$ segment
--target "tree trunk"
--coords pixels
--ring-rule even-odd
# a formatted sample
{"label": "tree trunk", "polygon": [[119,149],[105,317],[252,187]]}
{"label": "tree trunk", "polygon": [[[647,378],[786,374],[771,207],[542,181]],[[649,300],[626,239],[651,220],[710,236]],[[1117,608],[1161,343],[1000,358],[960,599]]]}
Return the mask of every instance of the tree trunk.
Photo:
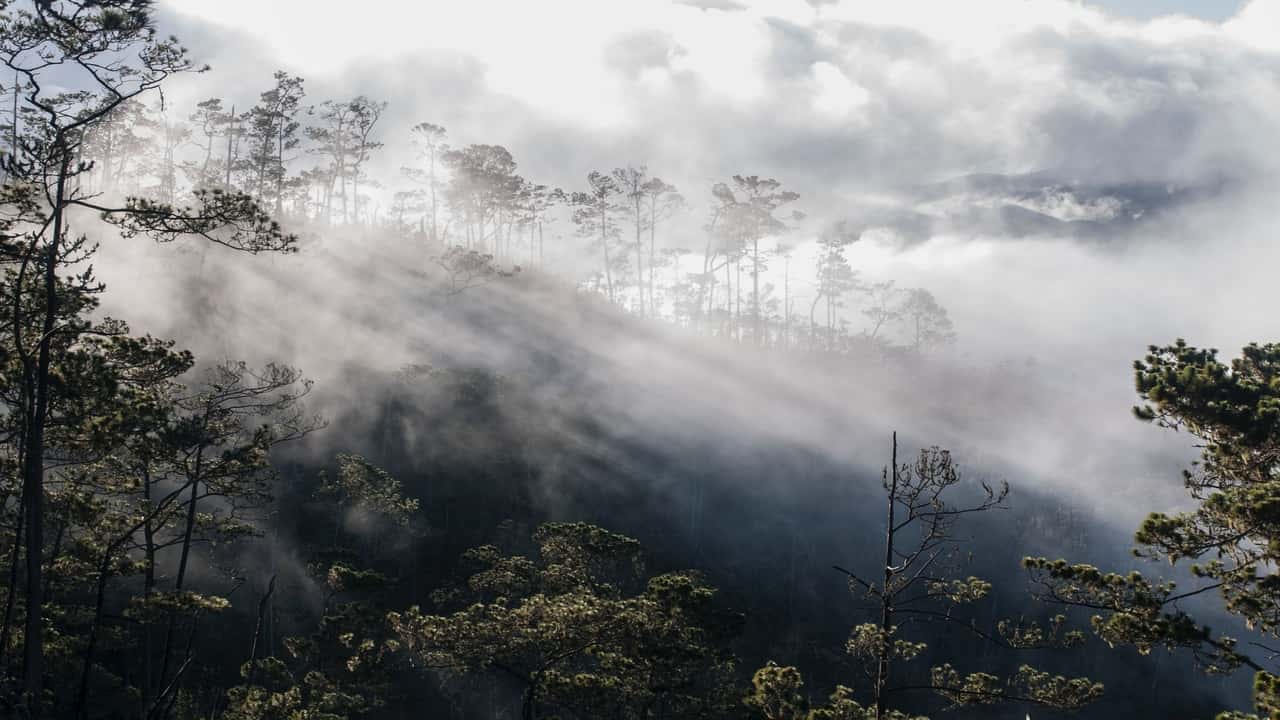
{"label": "tree trunk", "polygon": [[[154,511],[152,500],[152,482],[149,470],[143,467],[144,495],[148,513],[143,527],[144,537],[144,602],[149,603],[155,587],[155,569],[156,551],[153,526],[151,518]],[[153,658],[154,630],[151,621],[146,621],[143,628],[143,668],[142,699],[144,708],[150,707],[154,695],[153,680]]]}
{"label": "tree trunk", "polygon": [[282,116],[281,121],[280,130],[277,136],[277,145],[275,189],[275,214],[278,219],[283,213],[283,187],[286,171],[283,155],[284,147],[284,132],[285,122]]}
{"label": "tree trunk", "polygon": [[759,246],[759,238],[753,235],[753,258],[752,279],[753,329],[754,339],[757,345],[763,345],[763,333],[759,286],[760,263]]}
{"label": "tree trunk", "polygon": [[34,382],[35,387],[33,413],[25,433],[23,494],[26,500],[26,609],[23,693],[30,717],[36,718],[41,715],[43,664],[42,620],[43,616],[42,576],[43,552],[43,492],[45,440],[44,433],[49,411],[51,345],[57,310],[57,280],[56,271],[60,238],[64,231],[65,209],[64,205],[68,165],[68,150],[65,139],[60,132],[55,141],[55,152],[60,160],[54,200],[52,231],[47,252],[44,276],[45,307]]}
{"label": "tree trunk", "polygon": [[77,696],[74,715],[78,719],[86,718],[87,701],[89,680],[100,627],[105,599],[105,588],[109,577],[108,572],[111,556],[115,549],[113,544],[106,549],[99,570],[99,576],[96,590],[94,616],[89,629],[86,647],[83,654],[81,676]]}
{"label": "tree trunk", "polygon": [[538,674],[535,673],[523,695],[522,710],[522,720],[537,720],[538,711],[537,704],[537,686],[539,681]]}
{"label": "tree trunk", "polygon": [[228,122],[226,163],[224,189],[229,192],[231,189],[231,181],[233,162],[233,143],[235,135],[235,125],[236,119],[235,106],[233,105],[231,109]]}
{"label": "tree trunk", "polygon": [[343,134],[345,130],[343,122],[339,120],[336,153],[336,171],[338,179],[342,204],[343,224],[346,225],[350,223],[346,177],[346,166],[345,159],[346,151],[345,142]]}
{"label": "tree trunk", "polygon": [[727,254],[724,266],[725,270],[726,302],[725,307],[726,319],[725,332],[727,337],[732,337],[733,333],[733,292],[732,263]]}
{"label": "tree trunk", "polygon": [[637,262],[636,274],[640,316],[645,318],[645,285],[643,272],[642,239],[642,197],[638,192],[635,197],[635,247]]}
{"label": "tree trunk", "polygon": [[[23,381],[20,385],[20,403],[24,420],[19,436],[18,461],[20,467],[25,468],[25,457],[23,453],[26,446],[25,431],[29,427],[32,413],[30,364],[29,359],[22,350],[25,344],[21,332],[22,288],[24,284],[32,247],[21,264],[14,281],[13,312],[14,344],[23,367]],[[26,513],[26,490],[25,485],[19,493],[18,515],[15,524],[3,628],[0,632],[0,659],[7,659],[7,652],[12,630],[12,620],[18,586],[19,552],[23,545]]]}
{"label": "tree trunk", "polygon": [[790,256],[788,253],[784,259],[784,323],[781,344],[784,349],[789,346],[789,331],[791,315],[791,306],[789,294],[789,268]]}
{"label": "tree trunk", "polygon": [[823,295],[820,291],[811,305],[810,314],[810,335],[809,340],[811,348],[816,349],[818,346],[818,337],[816,327],[816,308],[818,304],[823,299]]}
{"label": "tree trunk", "polygon": [[22,537],[24,528],[25,512],[25,504],[20,497],[18,511],[10,556],[10,565],[3,624],[0,628],[0,659],[7,657],[12,628],[12,621],[17,591],[19,568],[19,551],[22,546]]}
{"label": "tree trunk", "polygon": [[895,511],[898,476],[896,431],[892,437],[892,446],[887,518],[885,549],[885,565],[881,592],[880,647],[874,689],[874,695],[877,720],[881,720],[886,714],[886,691],[890,668],[889,659],[890,645],[888,636],[893,620],[894,611],[890,586],[894,576],[893,563],[894,557]]}
{"label": "tree trunk", "polygon": [[[191,492],[188,502],[186,522],[174,587],[175,592],[180,592],[184,584],[196,515],[199,481],[203,450],[196,453],[196,467],[191,484]],[[165,685],[172,656],[172,649],[176,626],[176,613],[170,612],[165,635],[163,658],[160,673],[158,677],[160,686]]]}
{"label": "tree trunk", "polygon": [[207,142],[206,149],[206,154],[202,166],[200,179],[202,184],[208,181],[215,141],[215,128],[211,128],[206,124],[205,129]]}
{"label": "tree trunk", "polygon": [[275,588],[276,575],[272,574],[266,590],[258,605],[257,618],[250,649],[249,660],[250,668],[246,680],[246,685],[252,685],[256,674],[255,662],[257,658],[258,647],[263,634],[266,611]]}
{"label": "tree trunk", "polygon": [[[67,521],[62,521],[58,525],[52,546],[48,555],[48,562],[51,564],[55,562],[60,553],[67,526]],[[46,572],[44,580],[43,597],[49,597],[51,594],[51,581],[54,574]]]}
{"label": "tree trunk", "polygon": [[103,154],[101,160],[100,176],[101,184],[97,189],[103,191],[107,191],[113,188],[115,183],[114,136],[114,131],[108,122],[104,128]]}
{"label": "tree trunk", "polygon": [[601,237],[603,252],[607,292],[610,302],[614,302],[614,293],[611,272],[611,265],[608,247],[607,230],[607,214],[602,206],[600,219],[601,229]]}
{"label": "tree trunk", "polygon": [[430,153],[430,171],[429,178],[431,198],[431,231],[431,240],[434,245],[439,245],[437,196],[436,189],[436,171],[435,151],[433,146]]}
{"label": "tree trunk", "polygon": [[655,272],[654,274],[656,251],[656,208],[657,196],[651,197],[650,218],[650,231],[648,287],[650,311],[654,314],[655,300]]}
{"label": "tree trunk", "polygon": [[[21,86],[20,73],[15,70],[13,93],[12,114],[11,118],[12,122],[11,131],[10,155],[11,161],[16,162],[18,156],[20,123],[19,106],[19,99]],[[0,648],[1,653],[4,648]],[[6,171],[6,178],[8,174]]]}

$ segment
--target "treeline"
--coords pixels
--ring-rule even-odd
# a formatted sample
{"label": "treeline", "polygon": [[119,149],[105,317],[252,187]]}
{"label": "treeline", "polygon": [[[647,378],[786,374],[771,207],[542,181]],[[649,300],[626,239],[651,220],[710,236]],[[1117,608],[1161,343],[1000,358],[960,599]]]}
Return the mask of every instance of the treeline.
{"label": "treeline", "polygon": [[[551,187],[522,177],[511,151],[497,144],[451,146],[444,127],[424,122],[410,128],[406,137],[418,156],[394,178],[371,176],[369,167],[389,135],[404,142],[403,133],[382,121],[388,102],[361,96],[310,104],[302,78],[280,71],[252,107],[239,108],[222,98],[210,98],[183,112],[146,95],[127,99],[85,133],[74,160],[91,164],[75,181],[82,192],[107,197],[142,196],[171,205],[210,190],[247,195],[294,230],[365,227],[422,243],[425,263],[440,265],[462,289],[497,274],[569,261],[585,253],[597,269],[578,279],[580,287],[643,317],[659,318],[725,339],[765,347],[835,353],[931,350],[954,341],[955,333],[945,308],[924,288],[899,288],[892,281],[865,282],[845,256],[862,232],[847,222],[807,228],[805,214],[792,208],[801,197],[772,178],[741,174],[709,187],[705,203],[692,201],[642,164],[588,173],[582,190]],[[15,143],[24,122],[39,126],[39,112],[19,102],[14,104],[7,130]],[[797,232],[817,235],[815,256],[798,258]],[[699,215],[704,218],[701,239],[677,230]],[[8,91],[19,100],[24,90],[20,74]]]}
{"label": "treeline", "polygon": [[[1027,651],[1081,652],[1086,638],[1065,615],[982,623],[964,608],[985,602],[992,584],[967,574],[960,522],[1003,506],[1008,489],[965,481],[950,453],[934,447],[900,458],[895,437],[884,471],[884,569],[872,578],[841,568],[868,614],[837,647],[860,671],[829,694],[806,692],[800,669],[788,666],[741,667],[734,648],[743,620],[699,571],[650,572],[638,541],[588,523],[503,524],[488,543],[464,552],[457,583],[418,588],[413,558],[430,550],[419,505],[397,479],[360,455],[339,455],[329,473],[304,477],[278,464],[279,450],[326,425],[304,407],[311,385],[297,368],[226,361],[199,369],[190,354],[99,314],[93,235],[210,242],[249,255],[296,252],[299,241],[278,223],[388,224],[433,243],[449,283],[510,273],[495,265],[542,247],[542,210],[564,201],[580,234],[597,242],[603,263],[591,286],[611,301],[761,347],[804,343],[833,353],[854,340],[837,309],[858,284],[842,252],[857,234],[840,225],[821,235],[820,283],[806,322],[793,322],[787,287],[781,316],[772,312],[762,273],[770,259],[788,257],[761,244],[803,218],[777,216],[798,198],[775,181],[748,175],[716,187],[701,269],[662,288],[657,233],[681,204],[675,189],[637,167],[589,175],[585,191],[562,193],[523,182],[507,152],[491,145],[449,150],[435,125],[416,128],[428,162],[388,219],[361,192],[384,104],[363,98],[318,106],[319,125],[304,127],[302,81],[281,73],[257,106],[239,113],[210,100],[196,110],[203,155],[191,161],[181,151],[190,129],[146,115],[144,103],[174,75],[198,70],[177,41],[154,32],[150,3],[134,0],[0,2],[0,60],[16,76],[0,216],[0,709],[14,717],[281,719],[395,717],[441,699],[456,712],[508,717],[901,719],[910,694],[933,696],[937,710],[1010,701],[1070,711],[1099,699],[1101,684],[1022,663],[1006,676],[929,659],[933,626],[951,627],[1012,657]],[[1276,455],[1280,446],[1280,346],[1251,346],[1228,368],[1214,354],[1178,343],[1138,362],[1139,418],[1189,430],[1204,443],[1204,461],[1186,476],[1197,510],[1148,518],[1136,537],[1143,554],[1194,563],[1195,589],[1040,558],[1025,561],[1045,601],[1090,613],[1092,632],[1114,646],[1185,648],[1216,672],[1253,668],[1260,714],[1275,712],[1278,683],[1266,659],[1192,621],[1178,602],[1212,590],[1263,635],[1277,633]],[[906,317],[917,350],[950,336],[944,313],[923,290],[891,303],[892,286],[876,286],[870,337]],[[288,509],[308,542],[289,545],[279,537],[282,487],[297,503]],[[293,160],[308,150],[323,161],[295,175]],[[277,601],[284,594],[295,617],[283,624]]]}

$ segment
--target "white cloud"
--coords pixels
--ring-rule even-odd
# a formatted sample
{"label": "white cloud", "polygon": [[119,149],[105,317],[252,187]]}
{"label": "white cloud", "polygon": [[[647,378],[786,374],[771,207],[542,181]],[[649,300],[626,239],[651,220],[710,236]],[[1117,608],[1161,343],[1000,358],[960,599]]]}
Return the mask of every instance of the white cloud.
{"label": "white cloud", "polygon": [[1236,16],[1223,24],[1223,30],[1230,37],[1258,49],[1270,51],[1280,51],[1280,0],[1251,0]]}
{"label": "white cloud", "polygon": [[[1102,140],[1171,110],[1267,71],[1240,58],[1242,44],[1276,48],[1280,0],[1255,0],[1223,26],[1176,16],[1144,22],[1114,18],[1094,7],[1070,0],[988,0],[966,4],[948,0],[842,1],[811,4],[802,0],[731,2],[552,0],[540,3],[487,0],[442,5],[367,0],[358,7],[336,2],[225,0],[164,0],[172,10],[249,34],[281,66],[302,70],[309,79],[337,78],[355,63],[387,66],[413,54],[448,52],[477,59],[484,90],[528,108],[523,121],[642,137],[653,128],[695,134],[731,119],[738,134],[770,133],[765,118],[791,116],[798,107],[812,107],[816,123],[789,123],[787,131],[817,127],[867,130],[865,152],[899,156],[937,143],[934,172],[1023,169],[1063,160],[1067,116]],[[660,62],[622,69],[609,59],[617,44],[636,37],[665,39]],[[392,77],[378,79],[404,88],[393,104],[434,106],[435,89],[389,68]],[[663,138],[666,145],[694,143]]]}
{"label": "white cloud", "polygon": [[870,94],[863,88],[849,79],[841,70],[830,62],[820,61],[812,65],[812,76],[817,87],[813,102],[814,109],[829,120],[846,121],[869,102]]}

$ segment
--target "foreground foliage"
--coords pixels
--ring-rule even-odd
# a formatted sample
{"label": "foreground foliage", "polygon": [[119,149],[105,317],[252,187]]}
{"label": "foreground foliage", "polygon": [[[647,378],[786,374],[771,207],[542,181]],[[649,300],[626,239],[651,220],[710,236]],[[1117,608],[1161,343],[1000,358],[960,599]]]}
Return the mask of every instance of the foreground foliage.
{"label": "foreground foliage", "polygon": [[693,572],[669,573],[645,579],[640,548],[636,541],[584,523],[554,523],[541,526],[532,534],[538,550],[536,558],[504,553],[494,546],[477,547],[466,555],[475,570],[464,586],[439,596],[442,606],[462,605],[448,614],[426,614],[416,607],[390,616],[391,625],[422,668],[438,672],[499,672],[522,688],[522,718],[554,717],[562,709],[587,717],[647,718],[652,717],[717,717],[736,707],[732,657],[724,647],[736,628],[736,619],[715,604],[715,591]]}
{"label": "foreground foliage", "polygon": [[[1168,347],[1151,347],[1147,357],[1135,364],[1136,387],[1143,404],[1133,409],[1139,419],[1162,427],[1187,432],[1197,440],[1202,455],[1183,475],[1184,484],[1197,505],[1193,511],[1175,514],[1151,513],[1136,533],[1137,557],[1184,565],[1199,582],[1191,589],[1181,590],[1171,581],[1152,580],[1137,571],[1126,574],[1104,572],[1092,566],[1031,557],[1024,562],[1041,587],[1041,596],[1049,602],[1091,609],[1094,633],[1112,645],[1130,645],[1145,654],[1157,647],[1189,649],[1206,672],[1227,674],[1245,666],[1255,672],[1255,717],[1270,717],[1280,705],[1275,654],[1263,643],[1250,643],[1265,652],[1264,660],[1244,650],[1237,638],[1218,633],[1197,622],[1178,602],[1208,592],[1218,594],[1228,612],[1242,619],[1249,629],[1274,639],[1280,631],[1280,513],[1280,345],[1249,345],[1229,364],[1219,361],[1216,350],[1195,348],[1180,340]],[[1246,718],[1240,713],[1226,713],[1223,718]]]}

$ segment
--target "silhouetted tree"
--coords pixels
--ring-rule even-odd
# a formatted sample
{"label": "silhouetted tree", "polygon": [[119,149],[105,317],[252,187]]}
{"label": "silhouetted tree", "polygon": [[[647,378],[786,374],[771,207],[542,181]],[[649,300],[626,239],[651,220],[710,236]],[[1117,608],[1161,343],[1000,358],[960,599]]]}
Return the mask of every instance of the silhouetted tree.
{"label": "silhouetted tree", "polygon": [[839,320],[838,309],[841,305],[840,301],[843,296],[859,287],[859,282],[856,271],[851,267],[845,254],[845,249],[860,239],[860,233],[850,228],[845,221],[840,221],[823,232],[818,239],[819,253],[816,269],[817,273],[817,290],[810,308],[810,320],[811,340],[815,342],[818,336],[815,315],[816,307],[825,300],[826,316],[826,339],[825,348],[829,351],[836,350],[835,336],[837,324]]}
{"label": "silhouetted tree", "polygon": [[952,324],[945,309],[939,304],[931,293],[921,288],[914,288],[905,291],[905,297],[895,313],[906,326],[910,347],[917,352],[951,343],[956,339]]}

